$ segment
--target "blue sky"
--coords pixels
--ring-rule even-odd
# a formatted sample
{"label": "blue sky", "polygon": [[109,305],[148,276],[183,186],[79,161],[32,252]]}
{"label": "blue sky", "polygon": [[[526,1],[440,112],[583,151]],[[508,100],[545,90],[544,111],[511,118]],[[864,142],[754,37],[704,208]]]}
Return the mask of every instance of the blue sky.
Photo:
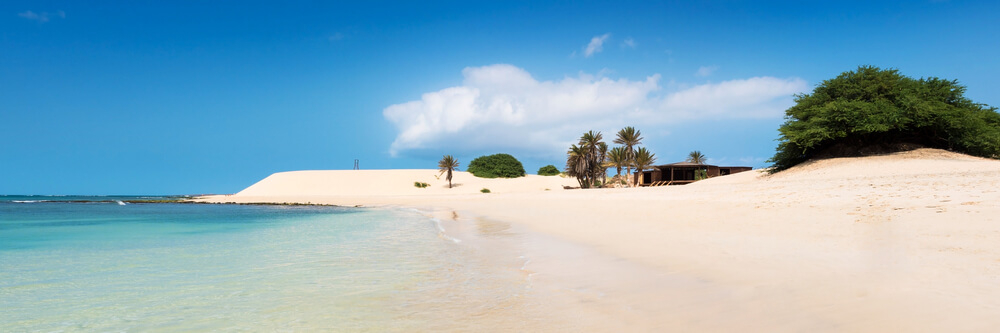
{"label": "blue sky", "polygon": [[356,158],[365,169],[433,168],[442,154],[454,154],[464,165],[475,156],[505,152],[520,158],[530,173],[547,164],[563,167],[567,145],[588,129],[603,131],[608,140],[621,127],[633,125],[645,133],[647,147],[664,163],[679,161],[691,150],[700,150],[716,163],[762,167],[774,151],[778,127],[794,93],[810,91],[818,82],[862,65],[899,68],[907,76],[956,79],[968,87],[966,96],[977,102],[1000,107],[1000,78],[998,4],[992,1],[806,2],[799,1],[553,2],[318,2],[192,1],[146,2],[4,1],[0,11],[0,194],[175,194],[235,192],[274,172],[309,169],[351,169]]}

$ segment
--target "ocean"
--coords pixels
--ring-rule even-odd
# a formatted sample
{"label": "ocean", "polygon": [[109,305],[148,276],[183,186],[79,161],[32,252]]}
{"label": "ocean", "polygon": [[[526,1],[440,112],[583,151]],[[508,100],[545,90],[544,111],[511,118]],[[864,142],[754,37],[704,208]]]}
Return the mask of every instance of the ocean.
{"label": "ocean", "polygon": [[0,196],[0,332],[72,331],[421,331],[518,330],[530,325],[538,303],[530,298],[530,274],[522,269],[528,260],[517,249],[518,236],[495,224],[474,232],[479,239],[444,231],[453,227],[420,211],[403,209],[370,209],[323,206],[269,206],[145,203],[141,201],[170,201],[175,197],[118,197]]}

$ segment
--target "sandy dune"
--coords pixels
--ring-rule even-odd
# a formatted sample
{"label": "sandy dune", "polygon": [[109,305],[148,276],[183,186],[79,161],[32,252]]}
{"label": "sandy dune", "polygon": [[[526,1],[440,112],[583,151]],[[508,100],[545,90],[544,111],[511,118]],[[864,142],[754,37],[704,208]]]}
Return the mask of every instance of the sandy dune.
{"label": "sandy dune", "polygon": [[[1000,161],[980,159],[930,148],[884,156],[814,161],[775,175],[751,172],[715,178],[685,186],[627,189],[561,190],[561,185],[573,185],[575,180],[556,177],[532,177],[515,180],[480,180],[463,173],[456,176],[457,189],[443,189],[433,170],[373,171],[317,171],[277,174],[237,194],[204,198],[212,202],[305,202],[356,205],[408,206],[478,218],[455,223],[474,223],[479,220],[501,221],[576,246],[571,252],[536,244],[537,258],[529,268],[537,272],[538,289],[553,290],[552,309],[565,309],[579,319],[577,329],[604,330],[623,328],[635,331],[820,331],[883,332],[993,331],[1000,326]],[[411,184],[424,179],[434,187],[416,190]],[[495,194],[478,194],[480,187],[489,187]]]}
{"label": "sandy dune", "polygon": [[[251,196],[416,196],[450,194],[479,194],[482,188],[487,188],[493,193],[513,193],[552,190],[562,191],[564,186],[578,186],[575,178],[565,178],[558,176],[548,176],[528,175],[524,177],[512,179],[492,179],[478,178],[467,172],[454,172],[450,189],[445,175],[441,175],[438,170],[312,170],[275,173],[238,193],[236,197]],[[413,185],[416,181],[432,185],[425,188],[419,188]]]}

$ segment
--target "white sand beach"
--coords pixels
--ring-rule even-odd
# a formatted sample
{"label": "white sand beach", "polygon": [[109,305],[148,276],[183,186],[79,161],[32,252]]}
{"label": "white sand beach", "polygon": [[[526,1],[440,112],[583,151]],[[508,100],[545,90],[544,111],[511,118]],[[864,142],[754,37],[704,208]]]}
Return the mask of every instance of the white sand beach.
{"label": "white sand beach", "polygon": [[[1000,161],[976,158],[931,148],[882,156],[832,159],[810,162],[771,176],[754,171],[709,179],[688,185],[650,188],[564,190],[562,186],[577,186],[574,178],[531,176],[515,179],[480,179],[464,172],[456,173],[451,190],[436,170],[301,171],[277,173],[233,195],[207,196],[197,201],[221,203],[314,203],[371,207],[413,207],[466,224],[499,221],[563,245],[532,243],[539,256],[529,265],[538,286],[559,296],[543,311],[567,311],[565,323],[574,323],[572,328],[553,326],[541,329],[660,331],[790,331],[885,332],[991,331],[1000,324]],[[415,188],[413,182],[429,182],[430,188]],[[493,193],[479,193],[485,187]]]}

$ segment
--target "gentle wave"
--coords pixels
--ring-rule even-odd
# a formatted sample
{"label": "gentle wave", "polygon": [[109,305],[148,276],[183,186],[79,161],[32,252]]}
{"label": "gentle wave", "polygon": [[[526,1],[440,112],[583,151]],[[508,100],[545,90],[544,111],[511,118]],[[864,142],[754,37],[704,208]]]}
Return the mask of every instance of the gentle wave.
{"label": "gentle wave", "polygon": [[446,231],[443,227],[440,219],[436,218],[432,218],[439,232],[439,237],[449,240],[455,243],[459,243],[462,241],[458,239],[447,235]]}

